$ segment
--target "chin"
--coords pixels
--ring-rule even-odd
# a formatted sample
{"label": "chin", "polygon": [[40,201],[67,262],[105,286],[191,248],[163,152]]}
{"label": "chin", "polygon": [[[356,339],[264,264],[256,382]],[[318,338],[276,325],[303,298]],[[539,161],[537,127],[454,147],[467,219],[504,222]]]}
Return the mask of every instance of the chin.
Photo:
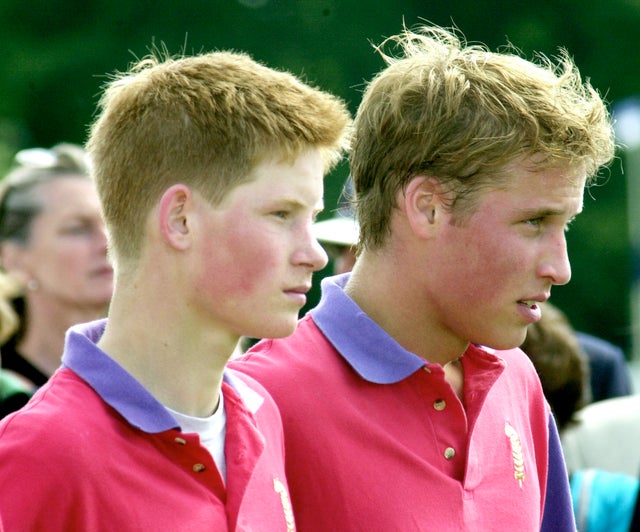
{"label": "chin", "polygon": [[515,348],[520,346],[524,341],[526,337],[526,332],[519,337],[514,337],[510,339],[502,339],[492,342],[492,344],[483,344],[498,350],[506,350]]}
{"label": "chin", "polygon": [[525,328],[521,331],[515,332],[507,337],[504,335],[491,335],[483,340],[472,342],[498,350],[506,350],[518,347],[523,343],[526,337],[527,329]]}
{"label": "chin", "polygon": [[91,306],[97,309],[103,309],[108,310],[109,305],[110,303],[111,297],[97,297],[88,301],[86,305]]}
{"label": "chin", "polygon": [[297,318],[290,322],[272,322],[261,330],[261,334],[253,336],[259,338],[283,338],[291,335],[295,330],[297,323]]}

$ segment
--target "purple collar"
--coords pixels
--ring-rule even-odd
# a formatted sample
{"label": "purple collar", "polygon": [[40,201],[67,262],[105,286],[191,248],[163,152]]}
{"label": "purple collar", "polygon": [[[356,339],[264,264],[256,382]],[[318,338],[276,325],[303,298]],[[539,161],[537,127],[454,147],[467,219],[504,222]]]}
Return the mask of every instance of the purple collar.
{"label": "purple collar", "polygon": [[315,323],[345,360],[350,364],[357,373],[370,382],[381,384],[391,384],[401,381],[426,365],[423,359],[405,349],[364,313],[362,309],[343,291],[350,275],[350,273],[325,278],[321,281],[322,295],[319,305],[310,311]]}
{"label": "purple collar", "polygon": [[163,405],[159,402],[129,373],[96,345],[104,332],[107,320],[100,320],[78,325],[67,330],[64,353],[62,359],[63,366],[72,370],[88,383],[103,400],[112,407],[132,425],[148,433],[158,433],[173,429],[179,429],[179,426]]}

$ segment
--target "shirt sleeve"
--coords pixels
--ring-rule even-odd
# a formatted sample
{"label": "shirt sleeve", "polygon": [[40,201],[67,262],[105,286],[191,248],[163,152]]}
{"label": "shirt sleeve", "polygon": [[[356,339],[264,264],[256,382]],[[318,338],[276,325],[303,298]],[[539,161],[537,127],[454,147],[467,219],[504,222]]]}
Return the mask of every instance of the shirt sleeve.
{"label": "shirt sleeve", "polygon": [[549,415],[549,460],[546,493],[541,531],[556,532],[576,532],[576,527],[570,492],[569,481],[556,424],[553,415]]}

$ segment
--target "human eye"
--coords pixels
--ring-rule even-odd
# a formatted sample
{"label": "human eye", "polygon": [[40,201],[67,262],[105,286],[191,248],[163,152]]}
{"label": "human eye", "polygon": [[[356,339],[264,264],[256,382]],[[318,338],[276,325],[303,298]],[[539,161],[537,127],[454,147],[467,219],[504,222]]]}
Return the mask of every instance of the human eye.
{"label": "human eye", "polygon": [[287,220],[291,217],[291,212],[287,210],[280,209],[278,210],[272,211],[270,214],[275,217],[281,220]]}
{"label": "human eye", "polygon": [[540,228],[542,225],[544,221],[544,217],[540,216],[539,217],[531,218],[524,220],[523,223],[534,228]]}
{"label": "human eye", "polygon": [[85,234],[90,232],[90,228],[86,226],[82,225],[76,225],[74,226],[69,226],[64,229],[63,232],[70,235],[80,235]]}
{"label": "human eye", "polygon": [[536,237],[540,235],[545,232],[549,222],[547,216],[543,214],[532,214],[522,218],[520,224],[522,228],[523,234]]}
{"label": "human eye", "polygon": [[90,234],[93,232],[93,224],[81,221],[76,221],[67,224],[62,227],[61,230],[62,233],[70,236],[82,236]]}

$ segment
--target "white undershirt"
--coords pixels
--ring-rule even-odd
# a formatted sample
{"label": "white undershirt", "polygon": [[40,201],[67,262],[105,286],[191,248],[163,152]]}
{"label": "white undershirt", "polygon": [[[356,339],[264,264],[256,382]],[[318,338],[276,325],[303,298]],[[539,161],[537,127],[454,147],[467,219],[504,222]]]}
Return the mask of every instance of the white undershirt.
{"label": "white undershirt", "polygon": [[226,429],[226,416],[224,407],[223,394],[220,393],[219,405],[213,415],[205,418],[189,416],[165,407],[173,416],[181,427],[183,432],[188,433],[196,433],[200,436],[201,443],[209,452],[213,458],[217,466],[223,480],[226,484],[226,464],[224,452],[224,448]]}

